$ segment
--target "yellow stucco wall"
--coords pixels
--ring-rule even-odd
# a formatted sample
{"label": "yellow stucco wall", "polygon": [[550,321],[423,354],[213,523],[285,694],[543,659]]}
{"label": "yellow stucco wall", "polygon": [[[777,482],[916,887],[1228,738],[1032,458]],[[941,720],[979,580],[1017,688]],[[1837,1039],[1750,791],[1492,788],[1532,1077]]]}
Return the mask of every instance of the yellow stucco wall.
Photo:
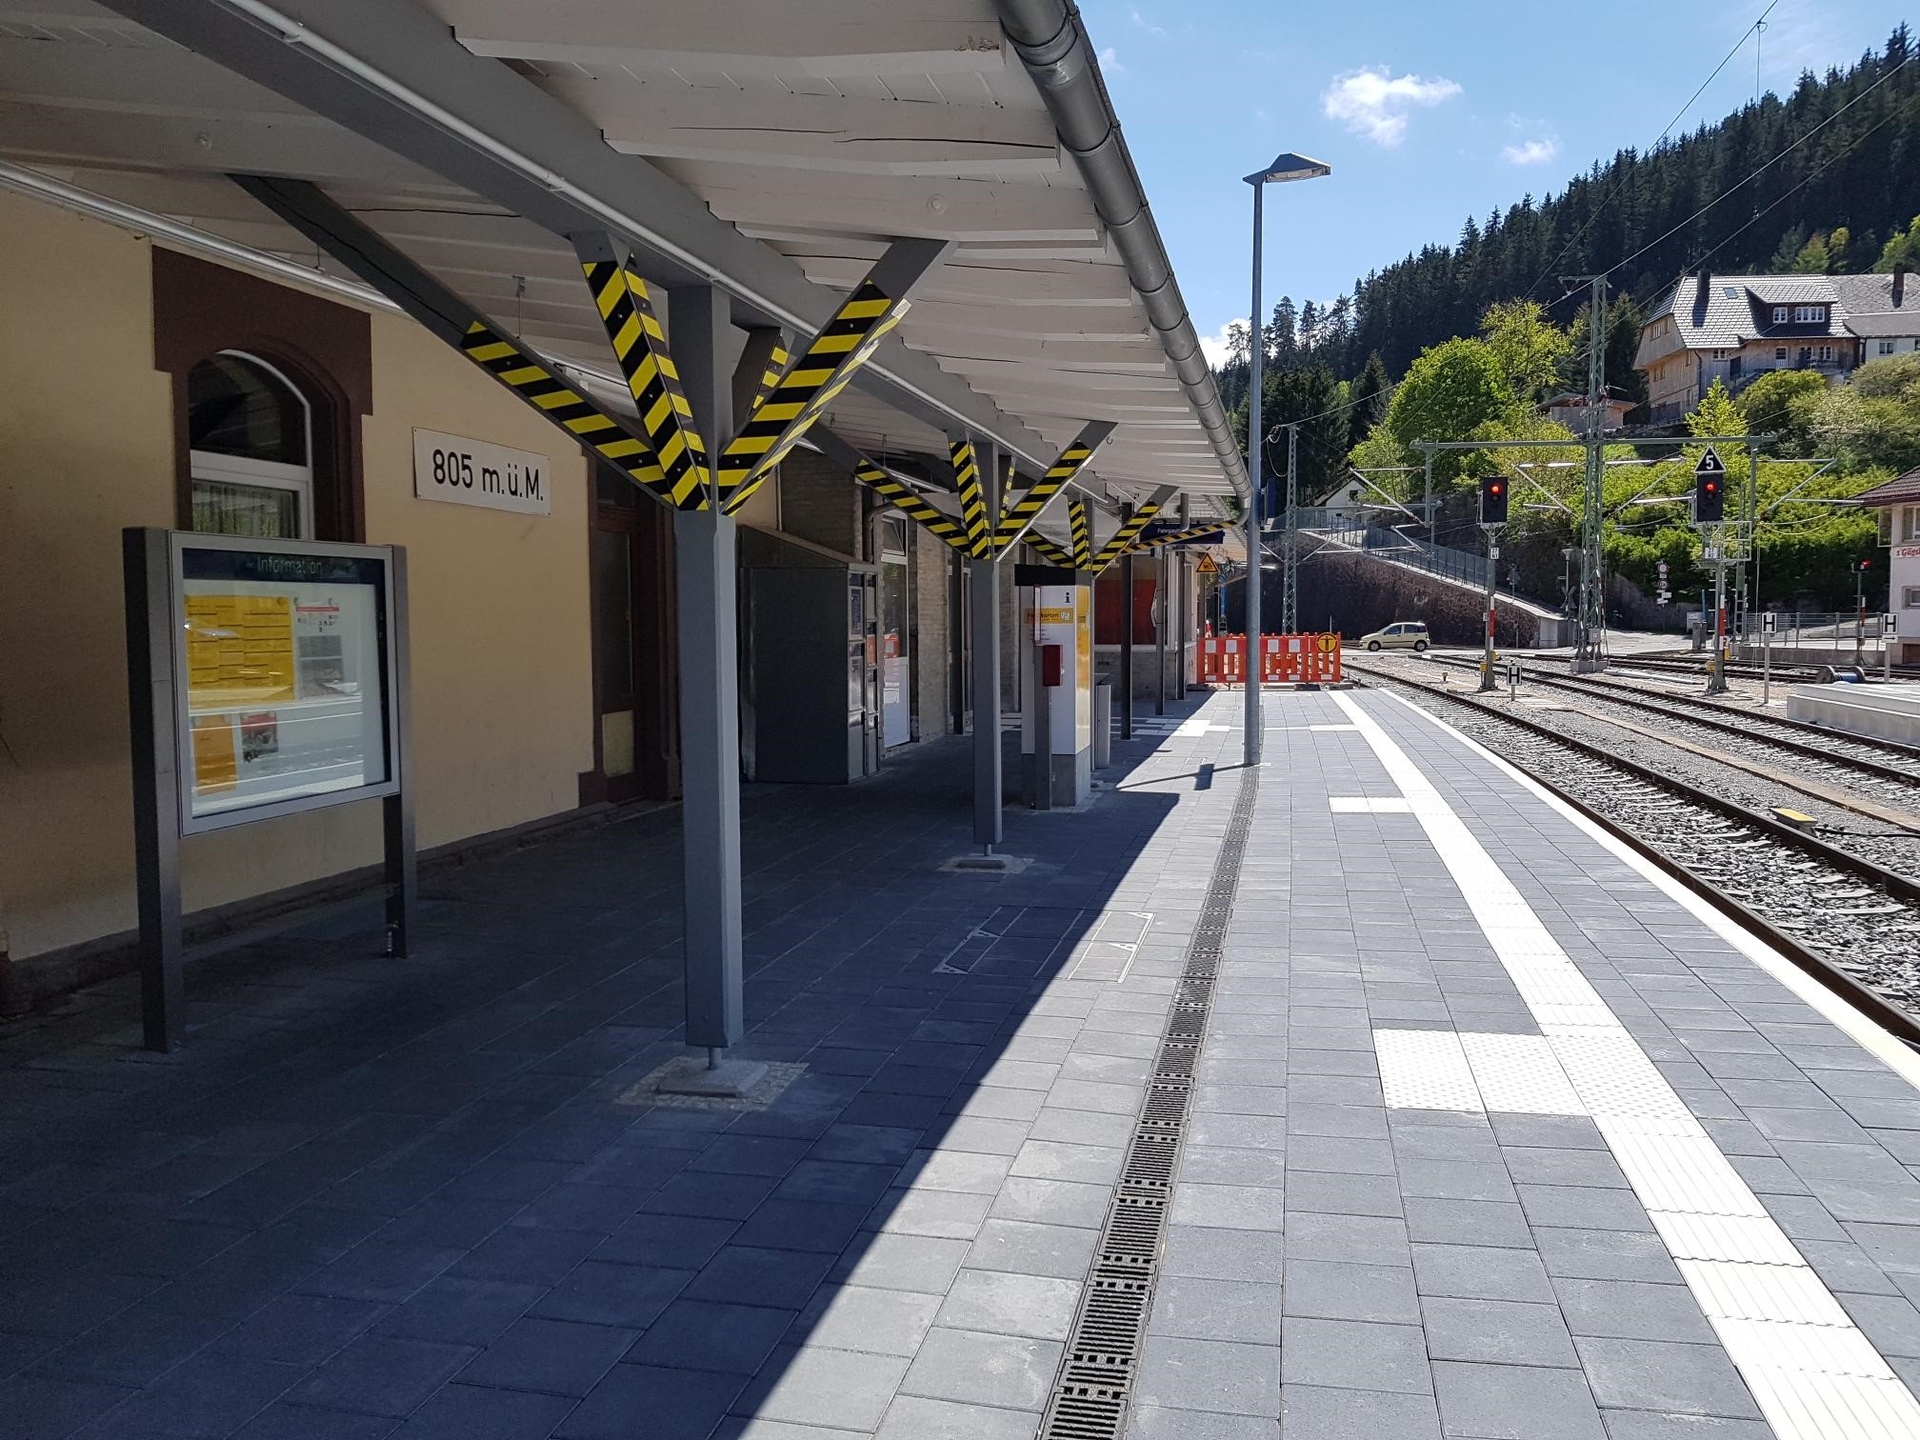
{"label": "yellow stucco wall", "polygon": [[[170,378],[153,368],[151,245],[127,232],[21,198],[0,195],[0,547],[0,915],[15,959],[131,928],[135,922],[120,528],[172,523],[174,485]],[[537,819],[575,806],[578,774],[592,766],[586,463],[577,448],[409,321],[380,311],[372,319],[374,406],[363,433],[368,541],[407,545],[411,575],[415,769],[419,842],[425,847]],[[378,804],[366,802],[187,840],[182,860],[189,911],[365,866],[378,858]],[[553,470],[553,515],[529,517],[414,498],[411,431],[416,425],[546,454]]]}

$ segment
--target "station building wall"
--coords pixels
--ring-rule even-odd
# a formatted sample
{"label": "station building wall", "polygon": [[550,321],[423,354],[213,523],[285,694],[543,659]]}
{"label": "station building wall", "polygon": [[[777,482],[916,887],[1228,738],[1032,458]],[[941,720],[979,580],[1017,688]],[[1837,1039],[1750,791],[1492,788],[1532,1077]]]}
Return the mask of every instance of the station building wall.
{"label": "station building wall", "polygon": [[[183,261],[135,234],[21,197],[0,197],[0,480],[0,954],[10,952],[29,990],[54,987],[35,973],[136,924],[120,530],[127,525],[178,527],[183,443],[174,375],[156,367],[156,274]],[[587,555],[588,471],[583,453],[409,320],[293,292],[299,306],[325,305],[344,333],[365,326],[367,408],[358,418],[358,539],[408,547],[412,628],[414,758],[419,842],[424,849],[535,822],[579,805],[581,773],[592,770],[594,725]],[[370,801],[188,839],[182,857],[188,913],[350,872],[379,860],[379,807]],[[552,515],[527,516],[415,498],[411,431],[417,426],[544,454],[552,465]],[[262,279],[190,259],[219,285],[268,286]]]}
{"label": "station building wall", "polygon": [[[0,300],[0,903],[0,948],[28,996],[66,988],[123,965],[136,916],[120,530],[128,526],[185,527],[189,497],[185,375],[198,361],[227,348],[273,360],[316,403],[314,448],[341,480],[314,518],[319,537],[407,547],[412,650],[413,756],[418,842],[424,851],[540,825],[610,793],[597,758],[591,531],[596,526],[594,480],[585,454],[409,319],[171,250],[121,228],[22,197],[0,195],[0,265],[10,281]],[[381,855],[378,805],[362,802],[187,839],[182,850],[187,914],[292,894],[375,866]],[[552,479],[552,514],[537,516],[417,499],[412,475],[415,427],[545,455]],[[743,525],[794,534],[860,561],[873,560],[873,499],[820,455],[799,451],[741,515]],[[953,732],[952,550],[910,525],[915,737]]]}

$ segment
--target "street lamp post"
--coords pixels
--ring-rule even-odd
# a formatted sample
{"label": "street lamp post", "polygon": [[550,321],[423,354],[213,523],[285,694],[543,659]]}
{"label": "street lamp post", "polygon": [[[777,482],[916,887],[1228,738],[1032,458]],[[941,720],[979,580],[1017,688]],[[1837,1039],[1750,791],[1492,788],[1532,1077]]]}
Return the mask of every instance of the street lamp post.
{"label": "street lamp post", "polygon": [[1249,574],[1246,601],[1246,664],[1243,761],[1248,767],[1260,765],[1262,745],[1260,653],[1262,568],[1260,563],[1263,498],[1262,398],[1264,343],[1261,285],[1264,185],[1323,177],[1332,172],[1328,164],[1289,151],[1276,157],[1269,167],[1242,178],[1253,188],[1253,216],[1249,383],[1248,461],[1250,488],[1246,519]]}

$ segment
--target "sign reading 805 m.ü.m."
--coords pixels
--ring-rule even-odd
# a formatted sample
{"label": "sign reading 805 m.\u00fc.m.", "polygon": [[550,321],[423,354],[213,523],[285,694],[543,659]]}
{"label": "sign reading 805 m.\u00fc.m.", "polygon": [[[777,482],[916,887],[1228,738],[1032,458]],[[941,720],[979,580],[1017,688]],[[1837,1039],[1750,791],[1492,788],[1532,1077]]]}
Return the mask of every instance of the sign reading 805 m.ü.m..
{"label": "sign reading 805 m.\u00fc.m.", "polygon": [[547,456],[475,440],[417,428],[413,431],[415,493],[418,498],[477,506],[525,514],[547,515],[551,513],[551,472]]}

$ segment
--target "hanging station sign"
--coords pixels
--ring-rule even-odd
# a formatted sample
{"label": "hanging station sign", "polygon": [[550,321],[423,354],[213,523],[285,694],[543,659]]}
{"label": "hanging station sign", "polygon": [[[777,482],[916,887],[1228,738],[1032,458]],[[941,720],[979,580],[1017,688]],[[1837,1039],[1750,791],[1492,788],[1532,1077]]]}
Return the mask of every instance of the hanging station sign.
{"label": "hanging station sign", "polygon": [[551,514],[551,468],[545,455],[418,428],[413,430],[415,497],[534,515]]}

